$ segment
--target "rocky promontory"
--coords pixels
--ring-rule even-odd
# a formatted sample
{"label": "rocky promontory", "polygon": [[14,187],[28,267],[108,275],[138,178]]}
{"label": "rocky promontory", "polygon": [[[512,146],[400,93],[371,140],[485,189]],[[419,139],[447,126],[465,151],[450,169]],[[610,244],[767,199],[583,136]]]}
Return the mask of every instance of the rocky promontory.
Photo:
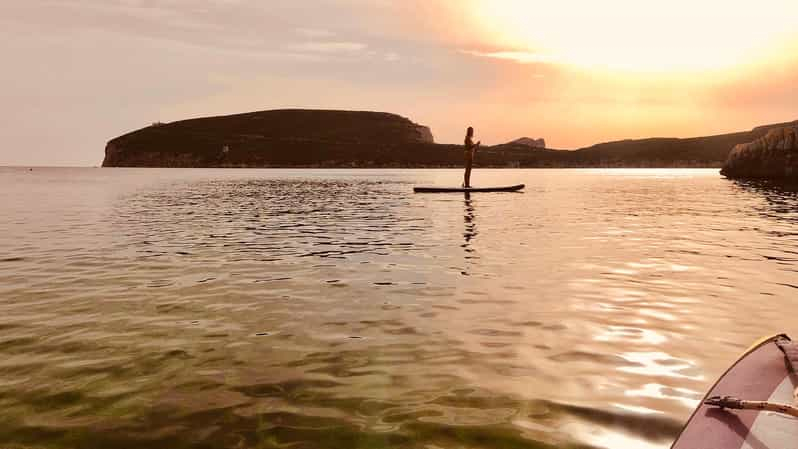
{"label": "rocky promontory", "polygon": [[103,163],[104,167],[258,167],[281,166],[339,166],[356,162],[369,165],[369,160],[378,164],[384,162],[382,153],[400,153],[435,144],[431,129],[394,114],[374,112],[293,109],[264,111],[224,116],[193,119],[164,124],[160,123],[120,136],[108,142]]}
{"label": "rocky promontory", "polygon": [[751,142],[736,145],[729,154],[721,172],[725,177],[734,178],[769,179],[788,181],[798,181],[798,125],[770,129],[766,135]]}
{"label": "rocky promontory", "polygon": [[507,145],[514,145],[525,146],[529,148],[536,149],[546,149],[546,142],[544,138],[535,139],[527,137],[523,137],[508,143]]}

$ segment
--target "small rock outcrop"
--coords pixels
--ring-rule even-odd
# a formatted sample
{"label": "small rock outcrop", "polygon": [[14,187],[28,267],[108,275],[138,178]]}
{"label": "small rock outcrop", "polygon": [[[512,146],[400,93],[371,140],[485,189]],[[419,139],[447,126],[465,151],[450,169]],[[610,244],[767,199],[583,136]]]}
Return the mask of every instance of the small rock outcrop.
{"label": "small rock outcrop", "polygon": [[730,152],[722,170],[721,174],[729,178],[769,179],[787,181],[798,181],[798,126],[790,126],[769,130],[766,135],[751,142],[736,145]]}
{"label": "small rock outcrop", "polygon": [[515,145],[524,146],[535,149],[546,149],[546,144],[545,139],[542,138],[538,139],[534,139],[527,137],[523,137],[508,143],[508,145]]}
{"label": "small rock outcrop", "polygon": [[424,143],[428,143],[430,144],[435,143],[433,135],[430,128],[426,126],[420,125],[416,125],[416,129],[420,142]]}

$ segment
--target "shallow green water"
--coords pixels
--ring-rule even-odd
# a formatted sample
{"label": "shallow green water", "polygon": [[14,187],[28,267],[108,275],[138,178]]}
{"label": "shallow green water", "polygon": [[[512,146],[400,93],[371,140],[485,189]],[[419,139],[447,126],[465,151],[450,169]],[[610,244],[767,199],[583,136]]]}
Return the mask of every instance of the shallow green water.
{"label": "shallow green water", "polygon": [[798,193],[722,179],[715,170],[487,170],[474,172],[474,185],[526,183],[525,193],[413,195],[413,185],[458,185],[458,170],[295,170],[0,169],[0,447],[241,447],[358,448],[667,447],[708,386],[748,344],[763,334],[794,331],[798,278]]}

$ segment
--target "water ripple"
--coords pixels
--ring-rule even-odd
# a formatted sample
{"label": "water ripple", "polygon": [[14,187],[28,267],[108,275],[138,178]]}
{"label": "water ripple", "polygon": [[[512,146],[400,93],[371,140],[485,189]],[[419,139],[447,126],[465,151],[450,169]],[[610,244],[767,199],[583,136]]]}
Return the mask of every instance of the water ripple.
{"label": "water ripple", "polygon": [[798,263],[798,193],[781,187],[723,180],[713,170],[486,170],[478,174],[481,183],[525,182],[527,193],[488,195],[412,195],[413,183],[456,184],[459,172],[444,170],[401,171],[44,169],[33,172],[0,168],[0,423],[0,445],[12,447],[269,447],[328,448],[373,447],[666,447],[708,386],[749,343],[767,332],[791,332]]}

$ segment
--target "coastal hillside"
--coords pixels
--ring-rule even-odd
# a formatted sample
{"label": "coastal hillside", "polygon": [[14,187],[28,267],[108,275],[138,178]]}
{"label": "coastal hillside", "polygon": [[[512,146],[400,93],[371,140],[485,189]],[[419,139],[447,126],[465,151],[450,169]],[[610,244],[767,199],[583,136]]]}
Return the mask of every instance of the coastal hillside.
{"label": "coastal hillside", "polygon": [[[462,146],[436,144],[430,129],[398,115],[381,112],[372,112],[292,109],[265,111],[156,124],[113,139],[106,146],[103,167],[452,167],[462,165]],[[476,163],[482,167],[720,167],[734,146],[764,137],[769,130],[790,124],[762,126],[749,131],[713,136],[682,139],[658,138],[612,142],[572,151],[541,148],[531,139],[521,139],[505,144],[482,148],[478,153]]]}
{"label": "coastal hillside", "polygon": [[406,152],[408,147],[431,145],[434,139],[430,129],[394,114],[374,112],[313,110],[273,110],[233,115],[186,120],[165,124],[160,123],[120,136],[108,142],[103,166],[188,167],[245,166],[332,166],[362,163],[374,158],[381,162],[380,152]]}
{"label": "coastal hillside", "polygon": [[761,126],[748,131],[704,137],[684,138],[655,138],[619,141],[599,144],[576,151],[576,159],[587,166],[695,166],[718,167],[722,166],[732,148],[739,144],[750,142],[763,137],[771,130],[798,124],[797,122],[784,123]]}

